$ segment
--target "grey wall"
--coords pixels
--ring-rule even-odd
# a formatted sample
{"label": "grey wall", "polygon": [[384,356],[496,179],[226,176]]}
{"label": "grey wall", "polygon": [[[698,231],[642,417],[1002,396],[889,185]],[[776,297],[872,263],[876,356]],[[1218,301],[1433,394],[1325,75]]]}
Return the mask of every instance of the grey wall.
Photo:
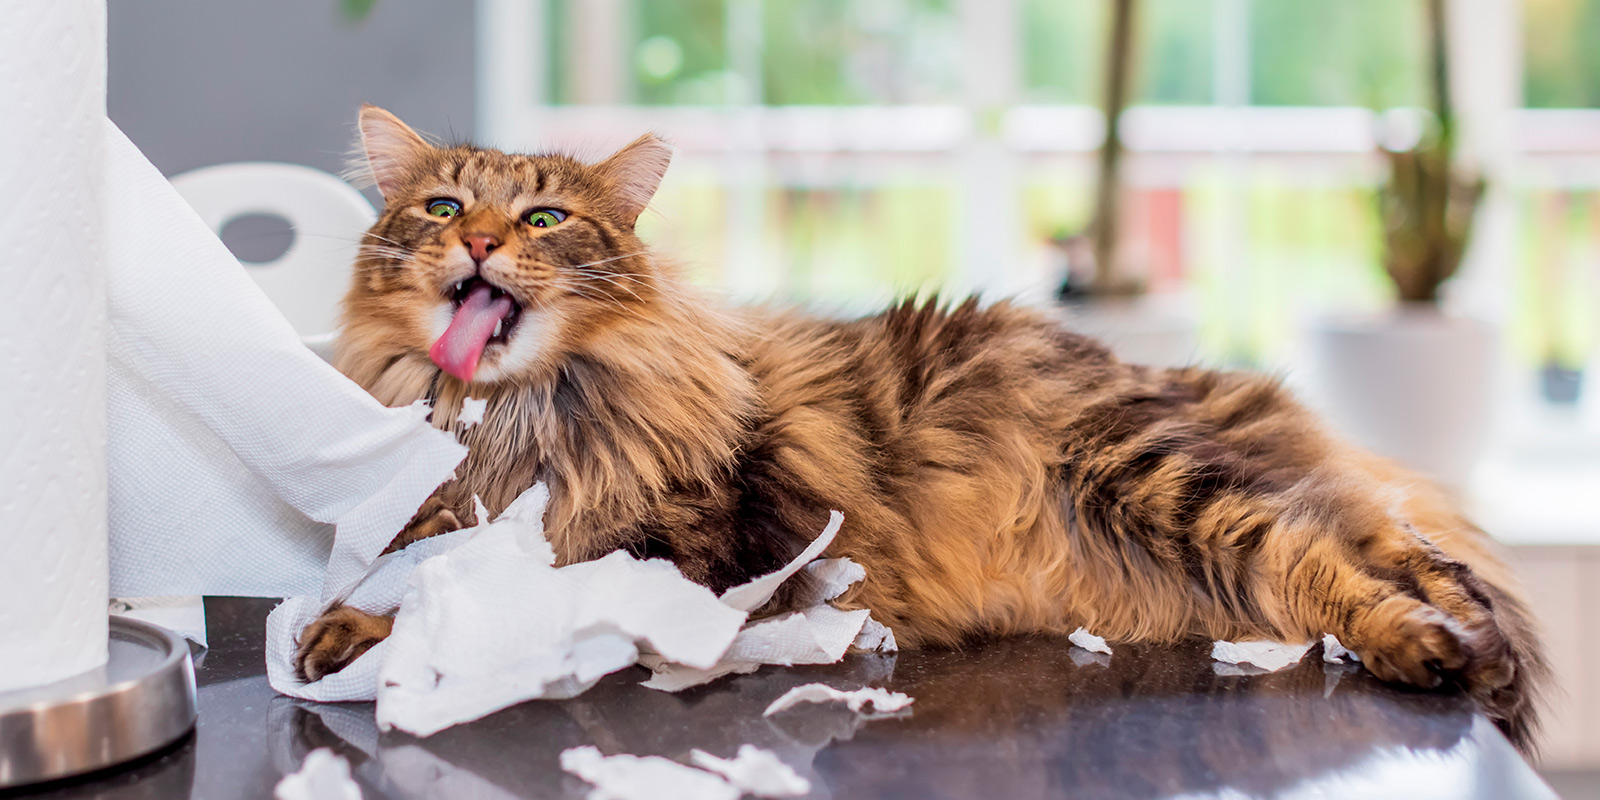
{"label": "grey wall", "polygon": [[338,173],[352,140],[354,119],[362,101],[385,106],[419,129],[450,138],[466,138],[472,134],[474,102],[474,4],[466,0],[380,0],[362,23],[348,24],[338,14],[338,0],[111,0],[109,7],[109,115],[166,175],[205,165],[240,160],[270,160],[304,164]]}

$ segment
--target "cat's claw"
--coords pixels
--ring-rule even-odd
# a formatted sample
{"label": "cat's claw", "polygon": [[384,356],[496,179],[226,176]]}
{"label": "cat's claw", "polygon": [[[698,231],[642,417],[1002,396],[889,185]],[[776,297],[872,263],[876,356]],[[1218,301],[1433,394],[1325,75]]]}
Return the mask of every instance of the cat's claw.
{"label": "cat's claw", "polygon": [[1447,685],[1458,686],[1485,701],[1514,682],[1517,671],[1516,654],[1495,620],[1491,608],[1459,580],[1471,580],[1470,576],[1424,575],[1421,583],[1430,600],[1440,601],[1436,606],[1407,595],[1390,596],[1373,608],[1358,631],[1351,633],[1357,642],[1353,648],[1372,672],[1380,678],[1429,689]]}

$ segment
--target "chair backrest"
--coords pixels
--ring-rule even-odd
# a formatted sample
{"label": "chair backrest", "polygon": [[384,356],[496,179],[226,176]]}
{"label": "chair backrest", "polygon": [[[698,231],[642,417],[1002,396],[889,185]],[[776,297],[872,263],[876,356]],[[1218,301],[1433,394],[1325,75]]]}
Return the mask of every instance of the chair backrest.
{"label": "chair backrest", "polygon": [[309,167],[281,163],[241,162],[199,168],[172,178],[172,184],[214,231],[220,233],[229,222],[248,215],[270,215],[285,218],[294,232],[293,241],[280,258],[266,263],[245,263],[247,271],[303,338],[324,341],[337,330],[339,303],[348,287],[361,235],[377,218],[372,206],[361,193],[337,177]]}

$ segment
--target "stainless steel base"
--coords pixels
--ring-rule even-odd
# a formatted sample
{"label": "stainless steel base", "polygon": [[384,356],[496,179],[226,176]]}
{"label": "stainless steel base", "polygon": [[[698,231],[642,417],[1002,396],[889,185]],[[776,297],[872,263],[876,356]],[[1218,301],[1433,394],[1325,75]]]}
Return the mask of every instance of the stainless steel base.
{"label": "stainless steel base", "polygon": [[187,642],[165,628],[113,615],[110,620],[109,660],[105,668],[51,685],[21,691],[0,693],[0,789],[58,779],[106,768],[149,754],[181,738],[194,726],[197,712],[194,672]]}

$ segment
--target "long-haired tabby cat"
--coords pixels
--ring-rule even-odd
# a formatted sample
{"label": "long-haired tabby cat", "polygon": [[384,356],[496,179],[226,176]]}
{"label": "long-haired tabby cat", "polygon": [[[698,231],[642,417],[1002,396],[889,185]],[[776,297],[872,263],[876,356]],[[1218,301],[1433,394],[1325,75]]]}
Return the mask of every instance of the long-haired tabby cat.
{"label": "long-haired tabby cat", "polygon": [[[1380,678],[1421,687],[1462,687],[1520,745],[1530,741],[1535,691],[1547,671],[1530,619],[1490,541],[1427,482],[1339,441],[1273,380],[1256,375],[1130,365],[1037,312],[1007,304],[905,302],[877,315],[846,322],[793,311],[720,309],[674,278],[633,231],[669,164],[670,148],[649,134],[593,165],[562,155],[517,155],[469,146],[433,146],[388,112],[367,106],[359,118],[366,163],[386,205],[363,242],[335,364],[389,406],[432,400],[434,426],[453,431],[465,396],[489,399],[484,423],[459,432],[471,454],[390,547],[472,523],[474,494],[495,514],[537,480],[550,484],[546,531],[562,563],[592,559],[616,549],[673,560],[687,577],[718,591],[774,569],[795,555],[838,508],[847,521],[828,554],[863,563],[868,576],[840,602],[871,609],[907,647],[949,645],[984,636],[1087,628],[1114,641],[1170,642],[1186,637],[1304,641],[1332,632]],[[302,634],[298,667],[311,680],[339,669],[389,632],[390,620],[336,606]]]}

